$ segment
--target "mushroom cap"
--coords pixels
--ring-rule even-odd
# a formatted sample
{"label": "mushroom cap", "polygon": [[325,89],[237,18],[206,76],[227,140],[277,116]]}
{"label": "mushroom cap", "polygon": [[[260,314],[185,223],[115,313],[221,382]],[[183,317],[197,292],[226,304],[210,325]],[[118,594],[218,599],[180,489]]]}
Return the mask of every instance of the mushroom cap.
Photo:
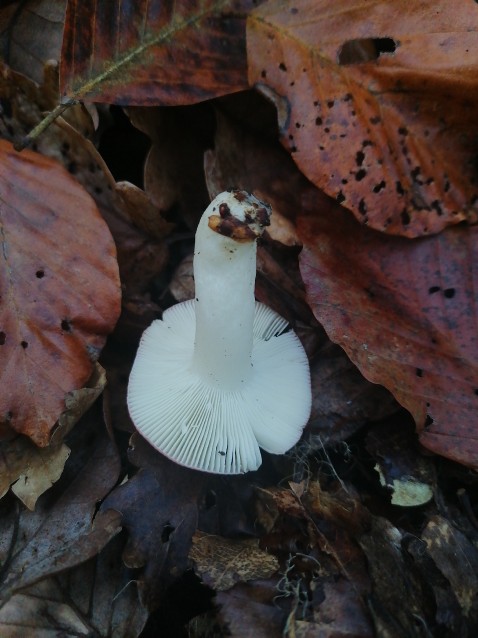
{"label": "mushroom cap", "polygon": [[288,330],[288,322],[264,304],[256,302],[253,330],[252,368],[250,377],[236,390],[225,391],[201,378],[192,368],[196,322],[194,301],[190,300],[173,306],[164,312],[162,320],[156,320],[143,334],[129,380],[127,401],[131,417],[139,433],[163,454],[183,466],[207,472],[226,474],[238,474],[257,469],[261,463],[260,447],[273,454],[283,454],[297,442],[310,415],[311,405],[310,375],[307,356],[298,338],[292,330]]}

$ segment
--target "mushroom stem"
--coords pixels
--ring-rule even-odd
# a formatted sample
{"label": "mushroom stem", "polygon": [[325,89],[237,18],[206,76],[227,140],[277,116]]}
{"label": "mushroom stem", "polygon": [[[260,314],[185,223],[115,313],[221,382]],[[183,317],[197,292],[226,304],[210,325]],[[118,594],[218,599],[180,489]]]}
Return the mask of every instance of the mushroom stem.
{"label": "mushroom stem", "polygon": [[255,309],[254,287],[256,272],[256,238],[262,234],[264,226],[268,225],[270,213],[258,199],[241,191],[233,191],[212,202],[202,217],[197,230],[194,259],[196,331],[192,369],[207,383],[223,390],[239,390],[248,380],[252,373],[251,357],[253,341],[253,328]]}

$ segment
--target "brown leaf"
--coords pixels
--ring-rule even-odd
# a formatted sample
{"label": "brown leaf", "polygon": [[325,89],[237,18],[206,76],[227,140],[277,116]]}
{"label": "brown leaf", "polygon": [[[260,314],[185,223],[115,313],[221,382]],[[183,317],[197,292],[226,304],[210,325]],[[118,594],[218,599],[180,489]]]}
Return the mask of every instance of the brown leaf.
{"label": "brown leaf", "polygon": [[150,236],[156,239],[160,240],[169,234],[174,227],[172,223],[168,222],[161,216],[160,211],[150,200],[144,191],[133,184],[124,181],[116,183],[116,188],[118,193],[122,198],[130,219],[133,223]]}
{"label": "brown leaf", "polygon": [[88,379],[107,335],[113,328],[119,315],[120,305],[119,279],[114,245],[110,234],[90,197],[65,170],[55,162],[33,152],[16,153],[8,142],[0,141],[0,180],[3,202],[0,215],[4,267],[0,272],[0,288],[2,296],[0,346],[5,364],[1,372],[1,383],[11,390],[0,397],[0,420],[13,430],[28,435],[37,445],[44,446],[48,443],[53,425],[64,409],[65,394],[82,387]]}
{"label": "brown leaf", "polygon": [[259,548],[259,541],[255,539],[228,539],[196,531],[192,539],[193,543],[189,556],[195,564],[195,571],[208,586],[218,591],[224,591],[233,587],[235,583],[270,577],[279,569],[279,563],[275,557]]}
{"label": "brown leaf", "polygon": [[139,635],[147,619],[147,612],[139,603],[135,585],[121,564],[120,554],[123,543],[121,537],[116,537],[101,551],[99,555],[83,564],[54,577],[47,578],[15,594],[0,610],[0,631],[3,638],[15,638],[15,636],[80,636],[93,635],[99,638],[133,638]]}
{"label": "brown leaf", "polygon": [[120,466],[117,452],[97,418],[90,412],[73,432],[69,441],[72,452],[59,483],[54,487],[61,486],[60,495],[50,493],[40,498],[34,512],[12,508],[7,515],[3,515],[0,521],[0,556],[3,567],[3,579],[0,588],[0,599],[5,603],[17,591],[87,560],[98,553],[105,544],[120,531],[120,517],[116,512],[108,511],[95,514],[98,501],[104,498],[117,480]]}
{"label": "brown leaf", "polygon": [[187,559],[193,533],[196,529],[198,497],[203,488],[206,475],[179,466],[160,454],[136,434],[132,438],[131,461],[143,468],[128,481],[114,490],[102,505],[102,511],[113,509],[121,513],[123,525],[131,535],[122,557],[129,568],[142,569],[137,578],[142,603],[151,611],[157,607],[167,587],[184,573],[188,565]]}
{"label": "brown leaf", "polygon": [[[378,230],[412,237],[435,232],[466,219],[477,220],[478,179],[474,159],[478,132],[476,116],[478,51],[474,45],[478,20],[478,7],[471,1],[456,6],[444,0],[415,3],[412,8],[408,2],[366,3],[359,0],[331,5],[329,0],[299,0],[292,6],[283,0],[261,4],[248,18],[247,39],[250,84],[274,101],[277,108],[281,140],[307,178],[352,211],[359,220]],[[357,42],[367,61],[346,55]]]}
{"label": "brown leaf", "polygon": [[202,3],[181,1],[171,5],[155,0],[142,1],[122,0],[115,5],[102,3],[95,0],[72,0],[68,5],[62,54],[61,79],[62,94],[98,102],[144,105],[160,104],[169,105],[191,103],[247,88],[245,52],[245,27],[244,14],[254,3],[249,0],[234,3],[226,0],[208,0]]}
{"label": "brown leaf", "polygon": [[449,228],[439,235],[414,241],[404,238],[384,236],[361,226],[342,209],[319,194],[310,192],[305,205],[315,214],[299,219],[299,233],[305,247],[299,258],[310,306],[332,340],[338,343],[369,380],[386,386],[399,402],[412,413],[420,433],[420,442],[428,449],[478,469],[478,439],[476,433],[476,416],[478,408],[478,342],[475,307],[476,267],[478,260],[478,229],[464,226]]}
{"label": "brown leaf", "polygon": [[423,539],[426,543],[428,551],[438,568],[448,581],[461,607],[464,616],[472,620],[474,627],[478,621],[478,551],[474,544],[459,530],[454,527],[449,521],[440,516],[434,516],[429,521],[422,535]]}
{"label": "brown leaf", "polygon": [[70,452],[69,448],[63,444],[55,447],[39,448],[25,437],[16,437],[14,440],[0,444],[0,496],[3,497],[12,484],[12,490],[29,509],[33,510],[38,497],[53,485],[60,477]]}
{"label": "brown leaf", "polygon": [[32,2],[14,2],[0,10],[0,46],[5,62],[13,69],[25,75],[38,83],[42,81],[44,64],[49,60],[59,60],[60,56],[66,5],[66,0],[36,0]]}

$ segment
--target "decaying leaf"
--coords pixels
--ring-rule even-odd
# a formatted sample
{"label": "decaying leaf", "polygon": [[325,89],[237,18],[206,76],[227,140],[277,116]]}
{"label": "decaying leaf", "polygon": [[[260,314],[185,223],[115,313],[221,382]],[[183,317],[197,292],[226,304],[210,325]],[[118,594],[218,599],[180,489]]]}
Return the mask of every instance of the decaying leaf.
{"label": "decaying leaf", "polygon": [[97,504],[108,492],[116,482],[119,472],[119,458],[117,452],[100,423],[90,412],[85,418],[83,426],[74,430],[69,441],[72,453],[61,478],[62,489],[59,496],[43,495],[38,501],[34,512],[13,507],[0,519],[0,558],[3,568],[3,578],[0,588],[0,600],[4,604],[19,590],[83,562],[96,555],[120,530],[120,516],[114,511],[96,513]]}
{"label": "decaying leaf", "polygon": [[279,569],[279,563],[275,557],[259,548],[259,541],[255,539],[228,539],[196,531],[193,537],[193,544],[189,556],[195,564],[196,573],[200,576],[202,581],[217,591],[224,591],[233,587],[235,583],[270,577]]}
{"label": "decaying leaf", "polygon": [[136,575],[142,603],[151,611],[159,605],[167,587],[185,573],[188,565],[188,554],[197,521],[197,502],[204,485],[206,475],[179,466],[158,453],[135,433],[131,440],[130,459],[143,468],[128,481],[114,490],[102,504],[102,511],[115,510],[121,514],[122,525],[129,532],[129,540],[123,553],[123,559],[128,567],[142,570]]}
{"label": "decaying leaf", "polygon": [[247,88],[247,77],[245,53],[245,26],[244,13],[254,4],[249,0],[234,3],[226,0],[210,0],[200,3],[180,1],[171,6],[158,0],[122,0],[115,5],[102,3],[95,0],[74,0],[68,3],[62,52],[61,85],[63,94],[99,102],[144,105],[161,104],[170,105],[191,103]]}
{"label": "decaying leaf", "polygon": [[0,288],[2,297],[0,339],[2,357],[1,384],[10,389],[0,397],[0,420],[6,426],[30,437],[37,445],[44,446],[48,443],[53,425],[64,409],[65,394],[82,387],[89,377],[107,335],[112,330],[119,315],[120,292],[115,250],[110,233],[89,196],[64,169],[51,160],[33,152],[16,153],[8,142],[0,141],[1,238],[4,266],[0,271]]}
{"label": "decaying leaf", "polygon": [[0,45],[3,59],[10,67],[39,83],[43,80],[43,66],[49,59],[58,60],[60,55],[66,4],[66,0],[34,0],[27,3],[22,2],[2,3],[7,5],[0,10]]}
{"label": "decaying leaf", "polygon": [[0,495],[3,497],[12,485],[12,490],[29,509],[33,510],[38,497],[55,483],[60,477],[70,452],[69,448],[63,444],[59,446],[50,446],[46,448],[39,448],[25,437],[16,437],[14,440],[2,443],[0,447]]}
{"label": "decaying leaf", "polygon": [[449,228],[436,236],[415,240],[381,235],[360,225],[341,208],[317,192],[310,191],[306,205],[312,214],[299,218],[299,234],[304,244],[300,265],[310,305],[331,339],[342,347],[368,380],[385,385],[413,416],[420,434],[420,442],[428,449],[478,469],[478,440],[476,432],[476,416],[478,409],[478,341],[475,291],[478,285],[478,228],[462,226]]}
{"label": "decaying leaf", "polygon": [[100,638],[134,638],[140,635],[147,618],[147,612],[139,603],[135,584],[121,565],[120,555],[123,542],[117,536],[94,558],[85,563],[53,577],[47,578],[15,594],[0,610],[0,632],[3,638],[15,638],[19,636],[47,636],[51,635],[78,636],[94,635]]}
{"label": "decaying leaf", "polygon": [[[250,84],[274,101],[277,109],[281,140],[307,178],[352,211],[358,220],[378,230],[412,237],[437,232],[447,226],[467,219],[477,221],[478,177],[474,160],[478,130],[476,117],[478,52],[474,44],[478,22],[478,5],[470,0],[457,6],[444,0],[429,0],[410,6],[408,2],[352,2],[331,4],[330,0],[299,0],[292,6],[284,0],[262,3],[248,18],[247,41]],[[369,56],[365,59],[349,54],[355,45]]]}

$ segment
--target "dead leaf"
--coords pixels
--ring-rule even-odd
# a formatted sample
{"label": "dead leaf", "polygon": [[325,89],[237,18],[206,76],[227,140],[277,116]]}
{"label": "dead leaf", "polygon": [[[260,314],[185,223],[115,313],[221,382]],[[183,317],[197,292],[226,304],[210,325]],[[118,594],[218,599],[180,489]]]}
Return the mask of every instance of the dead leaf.
{"label": "dead leaf", "polygon": [[90,197],[64,169],[55,162],[33,152],[16,153],[8,142],[0,141],[2,206],[0,219],[4,266],[0,273],[0,286],[3,302],[1,317],[0,346],[5,363],[1,373],[1,383],[11,390],[0,397],[0,420],[10,428],[31,438],[37,445],[44,446],[48,444],[53,426],[64,409],[65,394],[82,387],[88,379],[108,333],[112,331],[120,311],[120,287],[114,245],[110,234]]}
{"label": "dead leaf", "polygon": [[285,622],[285,614],[275,605],[275,599],[277,595],[277,580],[272,578],[267,580],[257,580],[247,584],[240,583],[228,591],[219,591],[214,600],[216,607],[214,611],[194,618],[189,623],[187,628],[189,638],[222,638],[226,636],[233,638],[283,638],[282,628]]}
{"label": "dead leaf", "polygon": [[136,434],[131,438],[132,446],[130,457],[133,463],[143,468],[128,481],[114,490],[102,504],[102,511],[113,509],[121,513],[122,524],[130,536],[122,558],[128,567],[141,570],[137,576],[138,586],[142,602],[151,612],[160,603],[166,589],[186,571],[188,564],[188,554],[197,521],[198,498],[203,489],[206,475],[179,466],[160,454]]}
{"label": "dead leaf", "polygon": [[75,636],[87,636],[94,635],[99,638],[133,638],[140,635],[147,618],[147,612],[139,603],[135,584],[121,565],[120,555],[123,544],[121,538],[116,537],[94,558],[81,565],[53,577],[47,578],[15,594],[0,610],[0,631],[3,638],[17,638],[21,636],[46,636],[50,635]]}
{"label": "dead leaf", "polygon": [[[478,133],[476,113],[478,51],[474,45],[478,23],[478,6],[470,1],[456,6],[444,0],[428,0],[411,6],[406,1],[387,3],[353,2],[330,4],[330,0],[299,0],[292,6],[283,0],[261,4],[248,16],[247,39],[250,84],[275,103],[282,142],[306,177],[353,212],[358,220],[377,230],[413,237],[438,232],[446,226],[468,219],[474,223],[477,219],[478,177],[474,160]],[[366,61],[345,54],[356,42],[368,44],[375,54]]]}
{"label": "dead leaf", "polygon": [[124,181],[116,183],[116,188],[123,200],[130,219],[135,225],[155,239],[161,240],[170,233],[174,226],[172,223],[166,221],[161,215],[160,211],[150,200],[144,191],[133,184]]}
{"label": "dead leaf", "polygon": [[203,582],[216,591],[224,591],[233,587],[236,583],[271,577],[279,569],[279,564],[276,558],[272,555],[259,548],[259,541],[255,539],[228,539],[196,531],[192,539],[193,543],[189,556],[195,565],[195,570]]}
{"label": "dead leaf", "polygon": [[117,5],[104,6],[96,0],[75,0],[68,3],[62,52],[61,83],[62,94],[98,102],[122,104],[150,105],[155,104],[173,105],[191,103],[247,88],[245,49],[245,24],[244,15],[254,4],[249,0],[233,3],[226,0],[210,0],[200,4],[180,1],[169,7],[159,0],[135,2],[123,0]]}
{"label": "dead leaf", "polygon": [[379,475],[381,485],[387,488],[391,494],[391,504],[403,507],[414,507],[423,505],[431,500],[434,496],[436,485],[436,472],[432,459],[420,453],[417,445],[416,434],[410,429],[409,424],[403,416],[399,416],[395,419],[391,419],[370,429],[367,434],[366,445],[367,449],[376,461],[375,468]]}
{"label": "dead leaf", "polygon": [[25,75],[40,84],[43,78],[43,66],[49,60],[59,60],[61,47],[66,6],[66,0],[32,0],[28,2],[16,2],[10,3],[0,11],[0,45],[5,62],[13,69]]}
{"label": "dead leaf", "polygon": [[[0,599],[4,604],[19,590],[85,561],[96,555],[107,542],[120,531],[120,516],[114,511],[96,513],[98,501],[102,500],[117,480],[120,466],[117,452],[97,418],[90,412],[73,432],[68,442],[72,452],[61,478],[53,490],[39,498],[34,512],[13,507],[0,519],[0,558],[2,563],[3,577],[0,587]],[[56,494],[52,491],[61,486]]]}
{"label": "dead leaf", "polygon": [[58,446],[43,448],[39,448],[25,437],[17,437],[13,440],[0,444],[0,496],[4,497],[11,485],[13,491],[30,510],[34,510],[37,499],[59,479],[70,452],[69,448],[63,444]]}
{"label": "dead leaf", "polygon": [[476,433],[476,416],[478,409],[478,343],[474,294],[478,256],[478,229],[464,226],[449,228],[439,235],[412,241],[405,238],[384,236],[361,226],[342,209],[316,191],[303,197],[310,214],[299,219],[299,234],[304,244],[300,265],[310,305],[331,339],[341,346],[368,380],[385,385],[414,417],[420,436],[420,441],[427,449],[478,469],[478,441]]}
{"label": "dead leaf", "polygon": [[459,530],[454,527],[451,522],[440,516],[433,516],[429,521],[421,537],[426,543],[428,552],[441,572],[449,582],[465,617],[469,618],[473,625],[477,627],[478,619],[478,551],[475,545]]}

